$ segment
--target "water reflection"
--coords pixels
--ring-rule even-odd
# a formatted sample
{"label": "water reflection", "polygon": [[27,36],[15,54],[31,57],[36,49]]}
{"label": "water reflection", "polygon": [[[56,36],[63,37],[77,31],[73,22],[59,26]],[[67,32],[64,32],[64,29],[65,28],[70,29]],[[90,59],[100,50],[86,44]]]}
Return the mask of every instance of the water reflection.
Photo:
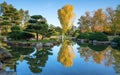
{"label": "water reflection", "polygon": [[120,74],[120,51],[119,51],[115,49],[114,49],[112,53],[113,53],[114,58],[115,62],[112,64],[114,64],[114,68],[116,72],[116,73]]}
{"label": "water reflection", "polygon": [[[48,56],[53,54],[51,49],[49,48],[43,48],[39,50],[34,51],[35,48],[28,48],[24,47],[26,48],[20,47],[9,47],[7,48],[12,55],[14,57],[12,59],[2,60],[5,62],[3,63],[0,62],[0,64],[4,64],[2,65],[2,69],[6,70],[4,69],[9,68],[9,70],[14,71],[15,72],[17,67],[16,66],[20,64],[20,62],[23,62],[24,60],[28,62],[27,63],[29,66],[29,70],[30,68],[31,72],[35,73],[39,73],[42,72],[42,68],[46,66],[45,65],[48,59]],[[19,64],[18,62],[19,61]]]}
{"label": "water reflection", "polygon": [[113,60],[112,50],[111,46],[109,46],[105,49],[104,47],[105,50],[98,51],[101,49],[97,50],[95,50],[94,48],[94,50],[88,47],[80,47],[79,50],[80,56],[86,58],[84,59],[86,62],[90,62],[90,58],[92,57],[92,61],[97,63],[98,64],[104,63],[106,67],[107,66],[110,66],[112,64]]}
{"label": "water reflection", "polygon": [[[12,71],[17,73],[17,75],[36,75],[36,73],[42,75],[66,75],[66,73],[69,75],[74,75],[72,74],[79,75],[83,72],[84,75],[88,75],[89,72],[90,73],[92,74],[90,75],[95,75],[94,70],[99,69],[102,71],[96,71],[97,75],[104,75],[100,72],[106,72],[105,75],[110,75],[111,73],[115,73],[111,75],[113,75],[120,74],[120,51],[117,49],[113,48],[110,46],[104,45],[106,46],[98,45],[80,44],[80,46],[77,45],[69,40],[64,40],[60,46],[55,46],[52,48],[41,48],[43,49],[36,50],[36,48],[32,48],[16,47],[6,47],[13,56],[13,58],[11,59],[7,59],[3,61],[0,61],[0,67],[2,66],[2,67],[4,70]],[[69,69],[65,68],[67,67],[71,67]],[[58,61],[57,63],[56,61],[56,57]],[[52,56],[49,58],[50,54]],[[63,66],[63,65],[66,67],[60,67]],[[89,68],[91,70],[89,71],[88,70]],[[60,63],[62,64],[58,64],[58,62]],[[57,70],[54,72],[52,71]],[[23,68],[24,70],[24,71],[22,70]],[[58,55],[55,54],[57,53]],[[59,66],[59,69],[56,68],[58,68]],[[6,46],[5,44],[4,46]],[[1,65],[2,63],[3,65]],[[87,67],[86,65],[87,63]],[[87,71],[85,70],[87,69]],[[72,73],[71,71],[72,69]],[[62,70],[62,74],[61,72]],[[73,61],[74,60],[76,61]],[[85,62],[82,62],[83,61]],[[9,67],[9,70],[8,69]]]}
{"label": "water reflection", "polygon": [[30,67],[31,72],[35,73],[39,73],[42,72],[42,68],[46,66],[45,65],[48,59],[48,56],[54,54],[50,51],[52,50],[48,48],[43,48],[43,49],[38,51],[38,49],[36,53],[37,54],[32,55],[36,57],[25,57],[25,60],[29,61],[26,63],[29,64],[29,69]]}
{"label": "water reflection", "polygon": [[109,45],[97,45],[89,44],[88,47],[93,50],[97,51],[101,51],[105,50],[108,46]]}
{"label": "water reflection", "polygon": [[107,46],[101,46],[103,45],[99,46],[90,45],[86,44],[82,45],[79,44],[80,46],[81,47],[77,49],[79,50],[78,53],[80,53],[80,57],[84,58],[84,61],[87,62],[92,62],[90,61],[95,62],[98,64],[103,64],[108,67],[114,65],[113,67],[117,74],[120,74],[120,51],[119,51],[117,46],[117,50],[115,47]]}
{"label": "water reflection", "polygon": [[9,59],[9,64],[7,63],[4,64],[5,66],[11,68],[9,69],[14,69],[15,70],[16,69],[16,65],[18,65],[17,61],[18,61],[22,62],[24,59],[24,55],[27,55],[25,56],[29,55],[29,52],[30,54],[33,50],[33,48],[29,48],[15,47],[9,47],[11,48],[7,48],[12,55],[14,57],[11,59]]}
{"label": "water reflection", "polygon": [[58,61],[62,63],[65,67],[69,67],[73,65],[73,60],[75,57],[75,53],[72,47],[72,45],[71,45],[69,40],[63,40],[62,45],[58,54],[58,58],[57,56]]}

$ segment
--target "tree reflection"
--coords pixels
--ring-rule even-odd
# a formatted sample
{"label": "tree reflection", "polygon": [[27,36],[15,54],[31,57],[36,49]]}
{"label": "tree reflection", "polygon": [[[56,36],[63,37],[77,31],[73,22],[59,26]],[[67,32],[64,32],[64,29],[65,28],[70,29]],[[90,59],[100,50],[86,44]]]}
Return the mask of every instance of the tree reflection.
{"label": "tree reflection", "polygon": [[114,63],[114,68],[116,72],[116,73],[120,74],[120,51],[114,49],[112,53],[113,53],[114,58],[114,62],[113,65]]}
{"label": "tree reflection", "polygon": [[93,50],[97,51],[101,51],[106,50],[106,47],[107,49],[108,45],[97,45],[89,44],[88,47]]}
{"label": "tree reflection", "polygon": [[6,47],[8,51],[9,49],[9,51],[13,57],[14,58],[10,58],[9,60],[9,58],[1,60],[3,61],[3,63],[4,67],[3,67],[5,71],[6,67],[7,67],[11,68],[9,69],[12,70],[16,71],[16,65],[18,64],[17,61],[20,60],[22,62],[24,58],[23,54],[24,55],[27,55],[33,51],[33,48],[28,48],[14,47]]}
{"label": "tree reflection", "polygon": [[27,62],[29,65],[30,70],[34,73],[38,73],[42,72],[42,68],[46,66],[45,65],[48,59],[48,56],[53,54],[50,49],[46,48],[43,48],[43,49],[39,51],[35,54],[34,53],[35,58],[31,57],[26,57],[25,59],[29,62]]}
{"label": "tree reflection", "polygon": [[99,64],[101,64],[101,63],[104,59],[105,57],[103,52],[94,52],[93,57],[94,61]]}
{"label": "tree reflection", "polygon": [[105,66],[110,66],[114,60],[113,53],[112,55],[112,50],[111,46],[109,46],[104,50],[98,50],[100,51],[96,50],[98,51],[93,50],[88,47],[81,47],[77,49],[79,49],[78,53],[79,52],[81,57],[83,57],[86,62],[90,62],[90,58],[92,57],[92,61],[96,62],[98,64],[104,63]]}
{"label": "tree reflection", "polygon": [[73,46],[68,43],[71,42],[67,40],[63,40],[62,45],[58,54],[58,58],[57,56],[58,61],[62,63],[65,67],[69,67],[73,65],[73,59],[75,58],[75,54],[73,48],[71,47]]}
{"label": "tree reflection", "polygon": [[[6,65],[5,63],[6,67],[9,67],[10,69],[14,69],[17,64],[18,64],[17,61],[20,60],[22,62],[24,59],[24,55],[28,55],[29,53],[33,52],[33,48],[29,48],[15,47],[14,47],[7,48],[11,51],[8,51],[12,54],[13,58],[9,60],[8,59]],[[4,62],[5,62],[5,61],[4,60]]]}

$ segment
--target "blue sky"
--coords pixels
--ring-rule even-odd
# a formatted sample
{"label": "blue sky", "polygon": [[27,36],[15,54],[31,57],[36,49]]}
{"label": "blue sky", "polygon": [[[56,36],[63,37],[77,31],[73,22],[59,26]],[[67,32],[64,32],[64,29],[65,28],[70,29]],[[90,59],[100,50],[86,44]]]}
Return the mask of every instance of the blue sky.
{"label": "blue sky", "polygon": [[52,24],[56,26],[60,26],[60,23],[59,22],[57,13],[58,9],[62,8],[64,5],[69,4],[73,5],[75,9],[74,8],[75,15],[76,13],[76,18],[74,24],[74,25],[78,26],[77,23],[78,19],[82,14],[83,16],[85,12],[88,11],[92,12],[100,8],[105,9],[108,7],[111,7],[116,8],[116,6],[120,4],[120,0],[0,0],[0,4],[1,3],[4,1],[5,1],[9,4],[12,4],[15,8],[19,9],[21,8],[25,10],[29,10],[29,14],[32,15],[40,15],[44,16],[47,20],[49,24]]}

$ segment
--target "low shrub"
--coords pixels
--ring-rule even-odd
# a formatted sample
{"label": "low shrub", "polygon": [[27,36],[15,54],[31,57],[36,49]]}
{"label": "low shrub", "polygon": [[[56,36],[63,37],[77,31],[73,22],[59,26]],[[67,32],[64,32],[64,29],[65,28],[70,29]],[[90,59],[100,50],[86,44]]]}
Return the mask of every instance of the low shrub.
{"label": "low shrub", "polygon": [[77,37],[77,39],[89,39],[89,33],[80,33]]}
{"label": "low shrub", "polygon": [[30,38],[34,38],[34,35],[30,33],[22,31],[18,31],[20,30],[16,31],[18,30],[14,31],[13,31],[9,33],[8,38],[11,38],[13,40],[29,40]]}
{"label": "low shrub", "polygon": [[99,32],[93,32],[95,33],[90,33],[89,36],[89,40],[93,40],[102,41],[108,41],[108,39],[107,35],[103,34],[105,33]]}

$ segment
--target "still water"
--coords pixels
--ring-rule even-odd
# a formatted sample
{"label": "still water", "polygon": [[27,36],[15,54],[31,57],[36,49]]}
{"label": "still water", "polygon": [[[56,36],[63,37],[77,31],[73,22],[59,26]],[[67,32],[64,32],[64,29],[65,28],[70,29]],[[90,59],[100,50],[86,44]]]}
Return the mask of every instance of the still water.
{"label": "still water", "polygon": [[5,63],[4,66],[5,71],[7,72],[11,71],[16,72],[17,75],[120,75],[120,51],[115,49],[110,46],[99,46],[101,47],[89,45],[86,46],[82,45],[78,45],[77,43],[73,42],[63,41],[62,44],[53,46],[52,48],[46,48],[38,49],[38,50],[35,48],[29,48],[13,47],[9,47],[9,52],[13,55],[13,59],[10,60],[10,63]]}

